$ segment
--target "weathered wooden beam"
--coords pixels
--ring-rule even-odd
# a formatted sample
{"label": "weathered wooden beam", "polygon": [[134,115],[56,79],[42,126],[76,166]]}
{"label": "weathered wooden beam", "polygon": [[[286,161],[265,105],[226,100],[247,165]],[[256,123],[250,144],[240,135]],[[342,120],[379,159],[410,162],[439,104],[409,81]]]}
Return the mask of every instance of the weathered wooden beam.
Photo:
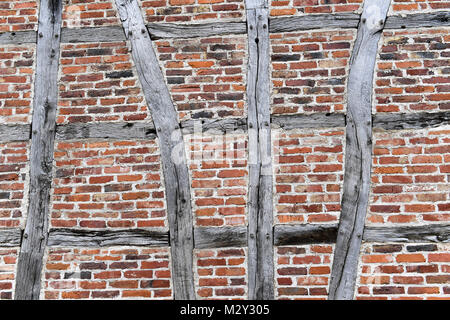
{"label": "weathered wooden beam", "polygon": [[63,125],[58,125],[56,131],[56,139],[59,140],[87,139],[91,138],[104,139],[156,139],[156,132],[153,123],[132,122],[121,122],[119,123],[78,123]]}
{"label": "weathered wooden beam", "polygon": [[22,233],[21,229],[19,228],[1,228],[0,231],[0,248],[3,247],[19,247],[21,243]]}
{"label": "weathered wooden beam", "polygon": [[318,29],[341,28],[357,28],[360,18],[359,14],[347,13],[343,13],[341,14],[324,14],[310,15],[294,16],[274,18],[270,19],[270,25],[269,32],[273,33],[292,32],[297,31]]}
{"label": "weathered wooden beam", "polygon": [[428,113],[424,112],[418,113],[378,113],[373,116],[373,127],[378,129],[391,130],[420,129],[431,128],[450,124],[450,114],[449,110],[444,112]]}
{"label": "weathered wooden beam", "polygon": [[214,134],[220,134],[238,132],[243,132],[247,131],[247,118],[224,118],[222,119],[210,119],[194,120],[190,120],[182,121],[180,124],[183,133],[188,134],[193,134],[196,130],[200,131],[200,128],[203,133]]}
{"label": "weathered wooden beam", "polygon": [[249,152],[248,165],[249,169],[248,210],[248,297],[252,300],[272,300],[274,296],[273,231],[272,233],[273,217],[273,182],[271,146],[270,107],[270,73],[269,69],[270,62],[268,20],[269,12],[264,1],[245,1],[252,9],[247,9],[248,39],[249,54],[248,61],[247,93],[248,105],[248,148]]}
{"label": "weathered wooden beam", "polygon": [[214,36],[246,34],[246,26],[245,22],[214,22],[212,23],[190,24],[191,25],[171,23],[151,23],[147,25],[148,30],[152,39],[162,39],[185,38],[207,37]]}
{"label": "weathered wooden beam", "polygon": [[369,198],[371,175],[372,149],[372,123],[371,118],[373,77],[375,64],[378,48],[378,44],[390,4],[390,0],[365,0],[364,6],[350,63],[350,68],[348,82],[345,163],[345,169],[343,187],[343,195],[337,240],[335,249],[329,289],[329,299],[348,300],[353,299],[360,248],[364,227]]}
{"label": "weathered wooden beam", "polygon": [[247,247],[247,227],[235,226],[237,227],[196,227],[194,230],[194,240],[196,249],[216,248],[233,247]]}
{"label": "weathered wooden beam", "polygon": [[168,220],[169,224],[172,260],[172,271],[174,298],[178,300],[195,299],[193,267],[193,226],[192,217],[190,183],[183,138],[179,124],[178,117],[152,45],[149,33],[145,26],[141,11],[136,0],[116,0],[119,13],[126,34],[131,44],[133,58],[141,85],[156,128],[161,153],[162,169],[164,177]]}
{"label": "weathered wooden beam", "polygon": [[36,44],[37,32],[35,31],[19,31],[15,32],[8,32],[0,33],[0,43],[1,45],[10,44],[16,44],[16,45],[33,43]]}
{"label": "weathered wooden beam", "polygon": [[345,114],[341,113],[317,113],[315,114],[304,114],[282,115],[272,116],[271,119],[273,128],[279,127],[285,130],[297,129],[310,128],[322,128],[341,127],[345,127]]}
{"label": "weathered wooden beam", "polygon": [[363,238],[364,242],[379,242],[406,243],[429,242],[450,243],[450,224],[427,224],[429,225],[411,226],[401,226],[397,227],[393,226],[385,227],[366,227],[364,231]]}
{"label": "weathered wooden beam", "polygon": [[276,246],[299,245],[323,243],[336,243],[338,224],[324,224],[320,225],[310,224],[298,224],[296,225],[276,225],[274,228],[274,245]]}
{"label": "weathered wooden beam", "polygon": [[432,27],[441,27],[450,26],[450,11],[437,11],[439,12],[409,14],[400,16],[396,15],[387,17],[384,29],[404,29]]}
{"label": "weathered wooden beam", "polygon": [[62,19],[62,0],[41,0],[40,6],[37,47],[35,86],[33,108],[31,145],[30,150],[30,184],[28,213],[17,268],[15,298],[19,300],[32,300],[39,299],[41,274],[43,259],[47,238],[50,191],[52,179],[52,168],[54,144],[58,90],[58,73],[61,23]]}
{"label": "weathered wooden beam", "polygon": [[30,139],[30,125],[24,124],[15,124],[13,125],[0,125],[0,143],[4,142],[21,141],[26,141]]}
{"label": "weathered wooden beam", "polygon": [[49,230],[48,246],[81,247],[96,247],[119,246],[169,246],[169,237],[167,231],[152,231],[141,229],[113,230],[93,230],[67,229],[60,228]]}
{"label": "weathered wooden beam", "polygon": [[61,43],[89,43],[106,42],[125,41],[126,39],[122,26],[109,26],[107,27],[95,27],[73,28],[63,28],[61,32]]}

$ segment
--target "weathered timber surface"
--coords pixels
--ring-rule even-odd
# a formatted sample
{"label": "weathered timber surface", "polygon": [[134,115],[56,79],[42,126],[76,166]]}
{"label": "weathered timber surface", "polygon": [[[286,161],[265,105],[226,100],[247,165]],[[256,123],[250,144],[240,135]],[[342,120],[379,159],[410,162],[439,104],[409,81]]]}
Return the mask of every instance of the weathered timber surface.
{"label": "weathered timber surface", "polygon": [[126,39],[123,28],[119,26],[110,26],[106,27],[96,27],[74,28],[63,28],[61,32],[61,43],[82,43],[89,42],[87,43],[95,42],[93,43],[102,42],[126,41]]}
{"label": "weathered timber surface", "polygon": [[161,154],[163,177],[164,175],[168,220],[169,224],[172,260],[172,270],[174,298],[178,300],[195,299],[193,268],[193,226],[192,217],[190,183],[182,133],[178,121],[178,115],[173,104],[156,56],[137,1],[127,0],[116,0],[119,13],[126,34],[131,44],[132,50],[132,55],[144,94],[152,116],[157,132]]}
{"label": "weathered timber surface", "polygon": [[428,224],[430,225],[393,227],[392,226],[386,227],[366,227],[364,231],[363,238],[364,242],[386,242],[399,243],[403,242],[407,243],[416,242],[431,242],[450,243],[450,224]]}
{"label": "weathered timber surface", "polygon": [[49,230],[48,246],[81,247],[96,247],[119,246],[169,246],[169,239],[168,232],[162,231],[152,231],[140,229],[114,230],[103,230],[99,231],[93,230],[69,229],[58,228]]}
{"label": "weathered timber surface", "polygon": [[348,82],[348,96],[346,130],[345,167],[340,219],[329,288],[329,299],[348,300],[353,299],[360,248],[369,198],[372,155],[372,123],[371,119],[373,74],[381,31],[390,5],[390,0],[373,0],[365,2],[350,63],[350,68]]}
{"label": "weathered timber surface", "polygon": [[20,228],[4,228],[0,229],[0,248],[3,247],[19,247],[21,243],[22,232]]}
{"label": "weathered timber surface", "polygon": [[32,43],[36,44],[36,39],[37,35],[36,31],[20,31],[16,32],[8,32],[0,33],[0,43],[1,45],[6,44],[23,44]]}
{"label": "weathered timber surface", "polygon": [[56,140],[86,139],[90,138],[107,139],[155,139],[156,135],[156,131],[153,123],[131,122],[123,122],[119,123],[78,123],[63,125],[58,125],[56,131]]}
{"label": "weathered timber surface", "polygon": [[331,224],[315,225],[311,224],[305,225],[297,224],[299,225],[276,225],[274,228],[274,246],[299,245],[307,244],[326,243],[335,243],[336,241],[338,225],[336,224]]}
{"label": "weathered timber surface", "polygon": [[321,14],[313,15],[295,16],[275,18],[270,20],[270,33],[292,32],[296,31],[317,29],[340,28],[357,28],[360,18],[359,14],[347,13],[341,14]]}
{"label": "weathered timber surface", "polygon": [[34,99],[33,106],[32,129],[30,156],[30,180],[29,205],[25,229],[17,268],[15,298],[19,300],[34,300],[39,299],[41,274],[43,259],[47,238],[50,190],[52,179],[52,168],[55,132],[58,89],[58,66],[60,43],[60,35],[62,16],[62,0],[41,0],[40,7],[38,33],[43,36],[38,36],[36,52],[37,54]]}
{"label": "weathered timber surface", "polygon": [[181,38],[187,38],[204,37],[225,35],[232,34],[234,35],[239,34],[246,34],[246,27],[245,22],[213,22],[215,23],[189,24],[190,25],[171,23],[151,23],[147,25],[147,27],[152,39]]}
{"label": "weathered timber surface", "polygon": [[450,11],[438,11],[440,12],[426,13],[408,14],[404,16],[389,16],[386,20],[385,29],[405,29],[431,27],[437,27],[450,26]]}
{"label": "weathered timber surface", "polygon": [[273,234],[272,230],[273,220],[273,206],[272,202],[273,196],[273,181],[271,151],[270,100],[270,75],[269,70],[270,60],[268,22],[268,8],[263,8],[247,9],[248,38],[249,48],[247,85],[248,115],[249,185],[248,198],[248,297],[252,300],[272,300],[274,295]]}
{"label": "weathered timber surface", "polygon": [[0,125],[0,143],[4,142],[21,141],[25,141],[30,139],[30,125],[24,124],[16,124],[14,125]]}
{"label": "weathered timber surface", "polygon": [[418,129],[429,128],[441,126],[450,124],[450,111],[445,112],[429,113],[424,112],[418,113],[397,113],[382,114],[378,113],[373,116],[373,127],[378,129],[391,130]]}
{"label": "weathered timber surface", "polygon": [[243,132],[247,131],[247,118],[224,118],[222,119],[210,119],[194,120],[190,120],[182,121],[180,124],[183,133],[190,134],[200,132],[205,132],[210,134],[214,134],[216,133],[220,134],[234,132]]}
{"label": "weathered timber surface", "polygon": [[235,247],[243,247],[247,246],[247,227],[235,227],[196,227],[194,230],[194,240],[196,249],[216,248]]}
{"label": "weathered timber surface", "polygon": [[272,116],[271,119],[272,123],[272,127],[277,127],[282,128],[286,130],[306,128],[322,128],[341,127],[345,127],[345,114],[335,113],[318,113],[314,114],[302,114],[284,115]]}

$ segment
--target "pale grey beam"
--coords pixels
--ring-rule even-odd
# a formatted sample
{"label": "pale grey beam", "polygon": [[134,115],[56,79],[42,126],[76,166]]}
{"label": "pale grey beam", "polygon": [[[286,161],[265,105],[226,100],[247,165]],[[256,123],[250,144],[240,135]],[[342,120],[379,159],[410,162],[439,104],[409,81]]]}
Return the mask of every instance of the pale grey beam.
{"label": "pale grey beam", "polygon": [[322,29],[357,28],[360,18],[360,14],[346,13],[341,14],[323,14],[307,15],[272,18],[270,20],[270,25],[269,29],[270,33],[275,33],[290,32],[306,30]]}
{"label": "pale grey beam", "polygon": [[341,113],[317,113],[313,114],[304,114],[282,115],[272,115],[271,119],[273,128],[279,127],[285,130],[308,128],[324,128],[341,127],[345,127],[346,124],[345,119],[345,114]]}
{"label": "pale grey beam", "polygon": [[385,27],[385,29],[411,29],[415,28],[436,27],[446,27],[450,26],[450,11],[439,11],[437,12],[409,14],[402,16],[395,15],[387,17]]}
{"label": "pale grey beam", "polygon": [[30,139],[30,134],[31,126],[26,124],[10,124],[8,125],[0,125],[0,143],[18,141],[26,141]]}
{"label": "pale grey beam", "polygon": [[329,295],[329,300],[352,300],[354,296],[354,290],[358,269],[360,249],[369,199],[371,176],[372,150],[372,100],[373,78],[378,48],[378,44],[390,4],[390,0],[365,0],[364,6],[351,59],[349,64],[350,68],[347,89],[347,102],[345,164],[341,210],[338,232],[330,280]]}
{"label": "pale grey beam", "polygon": [[444,112],[428,113],[424,112],[418,113],[378,113],[373,116],[373,127],[378,129],[391,130],[420,129],[431,128],[450,124],[450,111],[446,111]]}
{"label": "pale grey beam", "polygon": [[43,262],[43,258],[46,246],[49,215],[50,192],[52,180],[52,169],[58,95],[58,76],[60,41],[60,33],[62,21],[62,0],[41,0],[40,5],[38,33],[36,52],[36,68],[32,123],[32,133],[30,151],[30,167],[29,206],[23,238],[17,266],[15,293],[15,300],[39,300],[41,285],[41,273]]}
{"label": "pale grey beam", "polygon": [[14,44],[18,45],[23,44],[28,44],[32,43],[36,44],[37,32],[35,31],[19,31],[15,32],[8,32],[0,33],[0,43],[1,45],[6,44]]}
{"label": "pale grey beam", "polygon": [[236,226],[234,227],[198,227],[194,228],[195,249],[221,248],[230,247],[247,247],[247,227],[243,226]]}
{"label": "pale grey beam", "polygon": [[56,139],[61,140],[88,139],[90,138],[105,139],[156,139],[156,132],[153,123],[133,122],[120,122],[116,123],[112,122],[106,123],[79,123],[60,125],[57,126],[56,135]]}

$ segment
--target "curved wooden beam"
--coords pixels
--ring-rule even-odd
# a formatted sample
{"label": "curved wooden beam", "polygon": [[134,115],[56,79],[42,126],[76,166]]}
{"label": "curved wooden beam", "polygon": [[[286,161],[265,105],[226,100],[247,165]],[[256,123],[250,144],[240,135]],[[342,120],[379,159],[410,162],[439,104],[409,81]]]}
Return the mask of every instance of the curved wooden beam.
{"label": "curved wooden beam", "polygon": [[346,130],[345,167],[342,204],[336,245],[335,249],[329,289],[329,300],[353,300],[359,255],[369,198],[371,175],[372,149],[372,98],[373,76],[379,41],[391,0],[366,0],[358,29],[357,36],[350,62],[350,68],[348,82],[348,96]]}

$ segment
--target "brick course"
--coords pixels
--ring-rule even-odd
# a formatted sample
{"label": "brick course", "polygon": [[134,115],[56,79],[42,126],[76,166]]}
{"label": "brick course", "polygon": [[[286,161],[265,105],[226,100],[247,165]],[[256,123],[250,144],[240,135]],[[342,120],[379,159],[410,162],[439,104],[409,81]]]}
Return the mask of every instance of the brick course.
{"label": "brick course", "polygon": [[240,21],[245,19],[245,9],[244,0],[139,0],[139,4],[146,22],[165,22],[194,23],[211,22],[219,20],[221,21]]}
{"label": "brick course", "polygon": [[334,223],[338,222],[340,210],[341,192],[343,178],[344,130],[340,129],[313,129],[307,130],[273,131],[274,157],[274,211],[275,223]]}
{"label": "brick course", "polygon": [[58,142],[55,147],[54,159],[55,169],[53,183],[51,215],[51,227],[110,228],[130,228],[167,227],[165,205],[165,195],[163,177],[161,170],[159,150],[156,140],[136,140],[134,141],[80,141]]}
{"label": "brick course", "polygon": [[105,42],[101,43],[69,44],[62,45],[61,51],[57,124],[63,123],[113,121],[133,121],[150,120],[149,114],[139,81],[131,58],[130,51],[125,42]]}
{"label": "brick course", "polygon": [[355,30],[346,30],[344,31],[320,31],[270,34],[271,44],[272,89],[271,104],[272,114],[331,112],[341,112],[345,110],[345,96],[348,71],[348,65],[355,36]]}
{"label": "brick course", "polygon": [[22,227],[27,213],[28,195],[29,163],[29,144],[26,142],[12,142],[8,143],[0,143],[0,228],[5,227]]}
{"label": "brick course", "polygon": [[226,37],[217,37],[186,39],[162,40],[155,41],[156,51],[174,103],[178,111],[180,120],[189,119],[235,117],[244,116],[246,107],[245,100],[246,64],[247,40],[245,36],[228,36]]}
{"label": "brick course", "polygon": [[13,32],[18,31],[37,30],[39,1],[35,0],[16,0],[12,1],[8,0],[0,0],[0,32]]}
{"label": "brick course", "polygon": [[450,81],[449,77],[450,69],[450,30],[442,28],[433,28],[425,30],[419,29],[392,31],[384,31],[380,43],[381,47],[376,64],[374,94],[375,107],[374,112],[436,112],[448,110],[450,106]]}
{"label": "brick course", "polygon": [[41,292],[41,299],[72,299],[173,299],[170,260],[170,249],[164,248],[115,247],[117,248],[48,248],[47,257],[44,267],[43,288]]}
{"label": "brick course", "polygon": [[23,45],[19,46],[11,45],[5,45],[0,48],[0,123],[31,123],[31,113],[34,85],[34,73],[35,45]]}
{"label": "brick course", "polygon": [[370,202],[367,218],[367,224],[399,224],[403,225],[446,222],[450,221],[449,192],[449,180],[450,142],[449,137],[450,131],[446,128],[437,128],[435,129],[409,130],[382,132],[374,132],[374,139],[372,179]]}
{"label": "brick course", "polygon": [[362,8],[362,0],[270,0],[270,16],[277,16],[304,15],[319,14],[336,13],[361,12]]}
{"label": "brick course", "polygon": [[0,248],[0,300],[9,300],[13,299],[14,294],[15,280],[15,272],[18,255],[20,248]]}
{"label": "brick course", "polygon": [[415,243],[405,244],[398,243],[394,244],[363,244],[361,251],[359,273],[356,288],[356,299],[385,300],[397,300],[450,299],[449,285],[450,281],[450,246],[446,244]]}
{"label": "brick course", "polygon": [[63,21],[63,27],[73,28],[88,27],[95,27],[117,25],[121,25],[115,5],[115,0],[66,0],[63,9],[63,13],[62,17]]}

